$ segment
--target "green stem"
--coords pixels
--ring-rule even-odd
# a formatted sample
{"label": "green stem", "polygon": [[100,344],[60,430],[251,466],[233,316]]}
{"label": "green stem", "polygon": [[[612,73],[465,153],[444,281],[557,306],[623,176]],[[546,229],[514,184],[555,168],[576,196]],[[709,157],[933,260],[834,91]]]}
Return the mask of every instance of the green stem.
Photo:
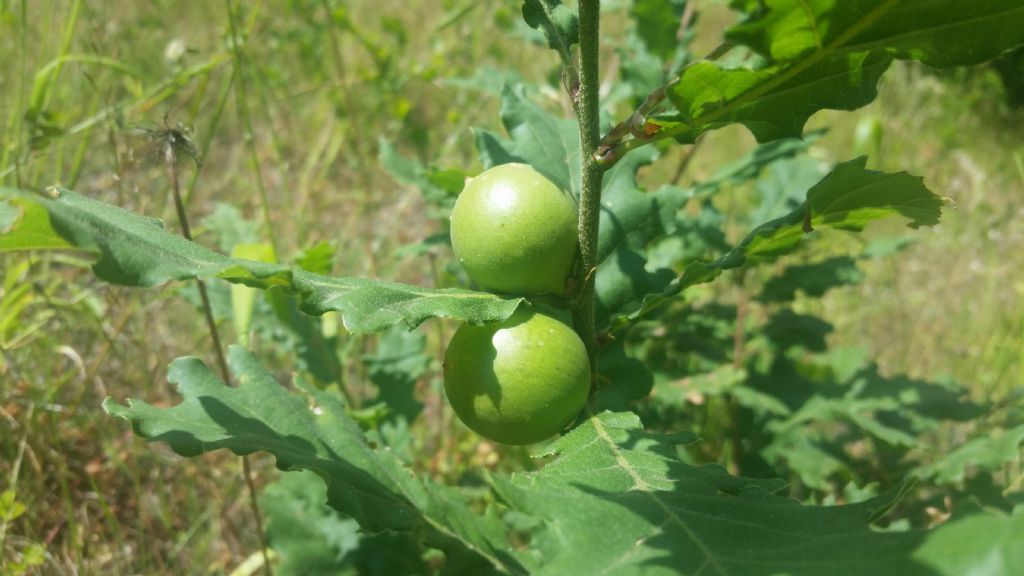
{"label": "green stem", "polygon": [[596,271],[601,189],[604,168],[594,157],[600,141],[599,108],[599,0],[579,0],[579,91],[574,96],[574,106],[579,124],[581,144],[582,178],[579,212],[579,240],[581,263],[576,280],[579,291],[574,310],[574,317],[576,328],[587,348],[593,368],[595,364],[597,345],[595,319],[595,296],[594,292]]}

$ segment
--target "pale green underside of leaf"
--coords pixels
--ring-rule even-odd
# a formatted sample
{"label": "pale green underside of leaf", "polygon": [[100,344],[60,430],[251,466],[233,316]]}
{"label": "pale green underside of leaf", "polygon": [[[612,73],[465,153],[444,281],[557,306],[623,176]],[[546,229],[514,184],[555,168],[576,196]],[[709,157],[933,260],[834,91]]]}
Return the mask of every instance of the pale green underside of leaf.
{"label": "pale green underside of leaf", "polygon": [[38,204],[20,198],[6,197],[4,190],[0,188],[0,252],[35,250],[74,249],[71,245],[53,230],[48,213]]}
{"label": "pale green underside of leaf", "polygon": [[578,16],[574,11],[559,0],[523,0],[522,12],[525,22],[531,27],[542,31],[548,42],[549,47],[561,53],[568,55],[572,45],[578,42]]}
{"label": "pale green underside of leaf", "polygon": [[578,126],[574,121],[556,118],[539,107],[527,98],[520,87],[507,86],[502,90],[500,111],[502,122],[508,134],[508,139],[489,131],[475,130],[477,148],[485,168],[512,162],[528,163],[563,190],[570,191],[575,198],[579,198],[581,175]]}
{"label": "pale green underside of leaf", "polygon": [[737,267],[749,260],[768,259],[790,253],[796,249],[805,235],[815,230],[826,228],[859,232],[870,222],[893,216],[902,216],[911,228],[937,225],[945,201],[925,187],[921,178],[904,173],[882,173],[866,169],[866,158],[858,158],[838,165],[817,184],[808,191],[804,205],[786,216],[760,226],[753,231],[735,248],[714,264],[714,268],[725,269]]}
{"label": "pale green underside of leaf", "polygon": [[917,474],[919,477],[941,483],[962,482],[972,469],[997,469],[1021,457],[1021,451],[1024,446],[1024,424],[1014,428],[993,433],[988,431],[977,437],[959,446],[933,463],[919,470]]}
{"label": "pale green underside of leaf", "polygon": [[787,137],[799,137],[808,118],[821,109],[853,110],[870,102],[876,97],[876,83],[893,59],[914,59],[939,68],[979,64],[1024,43],[1024,5],[1018,0],[843,0],[767,0],[764,11],[727,31],[729,41],[748,47],[767,59],[764,67],[727,69],[708,61],[688,68],[669,87],[668,94],[678,113],[654,120],[680,141],[691,143],[703,132],[731,123],[743,123],[761,142]]}
{"label": "pale green underside of leaf", "polygon": [[945,200],[927,189],[920,178],[904,173],[884,173],[867,170],[865,157],[839,164],[808,192],[804,204],[789,214],[755,228],[742,242],[722,257],[712,262],[692,262],[662,293],[646,296],[642,307],[627,318],[620,318],[615,327],[620,327],[659,306],[688,287],[713,280],[724,270],[736,268],[748,263],[771,260],[795,251],[806,236],[814,236],[816,230],[825,229],[859,231],[873,221],[894,216],[902,216],[910,227],[932,226],[938,223]]}
{"label": "pale green underside of leaf", "polygon": [[1024,564],[1024,513],[1019,511],[1011,516],[993,512],[979,513],[942,525],[929,535],[923,546],[915,552],[915,558],[934,570],[934,574],[944,576],[1008,576],[1019,574]]}
{"label": "pale green underside of leaf", "polygon": [[[501,297],[487,293],[456,289],[430,289],[384,281],[326,276],[305,271],[300,268],[227,257],[165,230],[160,221],[132,213],[114,206],[93,200],[68,190],[61,190],[55,198],[36,196],[8,191],[26,202],[39,204],[48,214],[53,230],[71,246],[99,254],[93,270],[100,279],[111,283],[132,286],[153,286],[172,280],[219,278],[235,283],[264,289],[276,286],[301,297],[303,311],[316,316],[332,310],[339,312],[347,329],[354,332],[381,331],[403,322],[411,328],[433,317],[453,318],[477,324],[503,320],[512,314],[523,299]],[[0,242],[29,243],[17,229],[5,236],[0,236]]]}
{"label": "pale green underside of leaf", "polygon": [[509,573],[523,573],[526,569],[508,550],[505,528],[493,517],[474,515],[463,496],[450,488],[419,479],[387,450],[372,448],[336,395],[304,386],[304,396],[287,391],[249,352],[236,345],[229,350],[228,359],[238,387],[228,387],[197,358],[177,358],[170,366],[168,380],[176,385],[184,400],[171,408],[158,408],[136,399],[123,406],[108,397],[103,406],[111,414],[131,421],[135,433],[149,441],[164,441],[182,456],[193,457],[212,450],[226,449],[241,455],[263,450],[274,455],[281,470],[301,469],[316,472],[328,485],[328,502],[332,507],[358,521],[363,529],[372,533],[390,530],[421,533],[429,544],[445,551],[456,575],[458,566],[492,564]]}
{"label": "pale green underside of leaf", "polygon": [[813,114],[824,109],[854,110],[875,100],[877,81],[889,67],[891,58],[879,52],[838,57],[810,64],[798,73],[784,74],[780,67],[752,70],[743,68],[723,69],[711,62],[701,62],[687,69],[678,82],[673,84],[669,93],[680,114],[676,116],[656,118],[656,123],[677,133],[676,140],[692,144],[701,133],[735,123],[743,123],[760,143],[801,136],[804,125]]}

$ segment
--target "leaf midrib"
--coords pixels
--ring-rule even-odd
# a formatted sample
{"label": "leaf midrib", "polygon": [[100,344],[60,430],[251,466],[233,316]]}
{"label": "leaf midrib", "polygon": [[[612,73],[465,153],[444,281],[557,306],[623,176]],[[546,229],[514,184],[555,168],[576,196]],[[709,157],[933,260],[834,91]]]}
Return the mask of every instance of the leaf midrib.
{"label": "leaf midrib", "polygon": [[[157,411],[157,421],[163,421],[166,430],[160,435],[177,430],[206,430],[208,434],[223,437],[219,440],[207,441],[196,438],[205,454],[217,448],[224,448],[236,453],[237,443],[247,442],[258,447],[257,451],[269,452],[279,461],[280,454],[301,455],[297,458],[289,457],[287,461],[295,464],[306,463],[302,468],[310,470],[323,469],[332,479],[335,475],[331,471],[335,465],[332,459],[323,456],[315,450],[307,450],[300,444],[288,442],[287,435],[277,432],[271,424],[248,407],[234,400],[230,405],[235,409],[241,411],[260,421],[284,440],[279,440],[272,435],[256,433],[237,433],[210,421],[203,423],[179,416],[175,408],[161,409],[144,402],[138,402],[144,407]],[[391,481],[391,486],[380,484],[391,493],[403,499],[395,503],[411,510],[433,528],[459,541],[466,547],[494,564],[514,573],[514,569],[499,558],[481,549],[472,541],[453,531],[413,503],[412,496],[403,488],[403,484],[393,476],[388,468],[373,463],[373,469],[382,477]],[[139,415],[133,401],[129,401],[129,405],[120,409],[133,423]],[[353,483],[345,483],[346,488],[380,499],[382,494],[373,493]],[[185,399],[198,401],[199,395]],[[156,437],[146,434],[147,440]],[[319,441],[319,434],[311,432]]]}
{"label": "leaf midrib", "polygon": [[[1007,10],[996,14],[988,14],[962,20],[951,21],[938,25],[887,36],[874,41],[857,44],[846,44],[869,27],[897,5],[897,0],[887,0],[846,30],[828,45],[815,51],[806,58],[785,69],[777,76],[709,113],[695,118],[692,122],[666,129],[662,134],[666,137],[674,137],[693,129],[700,131],[702,127],[708,126],[752,101],[754,101],[787,82],[812,66],[827,58],[847,53],[860,53],[881,50],[894,43],[906,38],[926,34],[940,33],[944,30],[1000,19],[1024,11],[1024,6]],[[811,24],[816,30],[817,18],[810,17]]]}
{"label": "leaf midrib", "polygon": [[713,123],[718,119],[731,113],[737,109],[782,85],[827,57],[840,53],[840,49],[848,42],[870,26],[896,5],[897,0],[887,0],[841,34],[831,43],[823,49],[816,51],[807,58],[784,70],[778,75],[750,91],[742,95],[719,108],[705,115],[695,118],[692,125],[683,125],[667,129],[661,134],[665,137],[673,137],[685,132],[692,127],[698,128]]}
{"label": "leaf midrib", "polygon": [[937,33],[947,29],[970,25],[990,20],[1000,20],[1019,12],[1024,13],[1024,5],[995,14],[989,14],[968,19],[951,21],[931,27],[918,29],[888,36],[873,42],[868,42],[860,44],[852,44],[843,48],[843,52],[863,52],[876,49],[884,49],[887,43],[891,43],[905,38],[919,35]]}
{"label": "leaf midrib", "polygon": [[718,559],[682,518],[678,516],[672,508],[660,498],[655,490],[643,480],[622,453],[618,446],[606,431],[599,418],[591,415],[591,421],[599,438],[604,442],[615,458],[617,463],[629,474],[634,481],[636,490],[640,491],[653,501],[665,514],[669,521],[679,526],[686,535],[701,551],[707,560],[721,576],[728,576],[728,573]]}

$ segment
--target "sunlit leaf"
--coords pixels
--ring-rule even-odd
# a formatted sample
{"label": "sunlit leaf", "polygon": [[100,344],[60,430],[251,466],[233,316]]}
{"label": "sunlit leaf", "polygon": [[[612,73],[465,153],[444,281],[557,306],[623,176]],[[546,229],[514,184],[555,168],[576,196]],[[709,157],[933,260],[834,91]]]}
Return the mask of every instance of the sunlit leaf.
{"label": "sunlit leaf", "polygon": [[563,4],[561,0],[523,0],[522,14],[524,19],[529,26],[542,31],[547,39],[549,47],[563,54],[568,55],[572,45],[579,41],[579,34],[578,17],[574,10]]}
{"label": "sunlit leaf", "polygon": [[1007,463],[1021,460],[1021,450],[1024,445],[1024,424],[1011,429],[985,433],[966,442],[931,464],[916,472],[920,477],[942,483],[961,482],[971,471],[986,470],[999,470]]}
{"label": "sunlit leaf", "polygon": [[58,234],[51,225],[49,216],[44,208],[35,203],[19,198],[5,197],[13,191],[0,189],[0,252],[13,251],[36,250],[73,249],[75,248]]}
{"label": "sunlit leaf", "polygon": [[264,289],[275,287],[300,297],[302,310],[308,314],[319,315],[329,311],[341,312],[345,326],[352,332],[382,331],[401,322],[414,327],[431,317],[450,317],[474,323],[499,321],[510,316],[522,299],[507,299],[487,293],[456,289],[430,289],[384,281],[326,276],[305,271],[301,268],[227,257],[165,230],[159,221],[132,213],[114,206],[93,200],[63,189],[56,198],[31,197],[48,212],[55,231],[72,245],[99,254],[93,269],[99,278],[112,283],[133,286],[151,286],[174,280],[201,278],[221,278],[231,282]]}
{"label": "sunlit leaf", "polygon": [[886,511],[900,494],[855,505],[832,507],[802,506],[778,493],[785,487],[777,482],[733,477],[717,466],[697,467],[683,463],[676,456],[677,446],[693,439],[685,435],[657,435],[644,432],[637,417],[628,413],[605,413],[592,418],[548,448],[555,459],[538,472],[515,475],[512,479],[494,478],[499,492],[512,508],[543,518],[546,529],[535,536],[530,547],[545,552],[545,561],[533,574],[698,575],[861,575],[868,573],[884,576],[922,573],[920,565],[910,556],[922,533],[878,533],[867,525]]}
{"label": "sunlit leaf", "polygon": [[804,237],[817,230],[828,228],[858,232],[874,220],[901,215],[912,228],[937,224],[945,201],[925,187],[921,179],[905,173],[885,173],[866,170],[866,158],[859,158],[838,165],[826,176],[809,190],[802,206],[787,215],[757,227],[739,244],[722,257],[712,262],[692,262],[686,265],[682,274],[658,291],[652,291],[644,296],[642,305],[627,316],[616,318],[614,328],[621,328],[669,301],[688,287],[713,280],[724,270],[736,268],[752,262],[768,261],[796,251]]}
{"label": "sunlit leaf", "polygon": [[830,53],[850,53],[883,50],[896,58],[918,60],[935,67],[965,66],[984,62],[1024,42],[1024,5],[1015,0],[981,0],[969,2],[958,0],[928,0],[924,2],[908,2],[900,0],[769,0],[767,10],[726,31],[728,39],[751,47],[774,61],[798,60],[811,54]]}
{"label": "sunlit leaf", "polygon": [[853,231],[861,231],[869,222],[892,216],[903,216],[911,227],[932,226],[938,223],[944,200],[926,188],[921,179],[905,173],[884,173],[867,170],[865,157],[837,165],[826,177],[808,191],[804,205],[786,216],[758,227],[735,248],[712,266],[723,269],[736,267],[748,260],[770,259],[792,252],[806,234],[825,228]]}
{"label": "sunlit leaf", "polygon": [[924,543],[915,553],[915,557],[925,564],[938,576],[1007,576],[1017,573],[1024,564],[1024,546],[1020,546],[1024,538],[1024,514],[1005,515],[993,512],[985,512],[954,520],[939,527],[927,537]]}
{"label": "sunlit leaf", "polygon": [[918,60],[935,67],[965,66],[984,62],[1024,43],[1024,7],[1016,0],[986,0],[968,3],[958,0],[931,0],[925,4],[895,0],[772,0],[761,5],[766,9],[755,9],[755,3],[737,3],[737,7],[751,11],[751,16],[727,31],[726,37],[733,43],[751,48],[766,60],[765,65],[746,68],[728,68],[712,62],[702,62],[685,70],[669,87],[668,94],[678,113],[652,120],[680,141],[691,143],[704,132],[732,123],[743,123],[761,142],[800,135],[808,117],[823,109],[851,110],[870,103],[876,96],[876,84],[894,58]]}
{"label": "sunlit leaf", "polygon": [[512,573],[524,573],[524,567],[508,547],[506,530],[495,517],[472,514],[466,499],[455,490],[419,479],[390,452],[373,448],[334,394],[304,387],[305,397],[288,391],[251,354],[240,347],[231,347],[228,357],[238,387],[228,387],[197,358],[180,358],[171,364],[167,380],[177,385],[183,402],[170,408],[159,408],[135,399],[124,406],[108,398],[103,407],[111,414],[130,421],[136,433],[149,441],[166,442],[179,454],[193,458],[211,450],[226,449],[241,455],[264,450],[274,455],[280,470],[313,470],[326,484],[329,506],[356,520],[364,530],[373,532],[390,531],[409,532],[422,537],[427,544],[444,550],[453,566],[491,564]]}

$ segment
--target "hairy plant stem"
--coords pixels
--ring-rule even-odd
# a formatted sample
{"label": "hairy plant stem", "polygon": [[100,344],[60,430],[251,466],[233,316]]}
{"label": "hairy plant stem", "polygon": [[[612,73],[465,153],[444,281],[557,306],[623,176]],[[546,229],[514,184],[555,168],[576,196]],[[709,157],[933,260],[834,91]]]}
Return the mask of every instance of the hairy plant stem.
{"label": "hairy plant stem", "polygon": [[[176,130],[164,130],[162,145],[167,173],[170,181],[176,209],[183,236],[188,240],[192,240],[190,225],[180,188],[178,171],[179,165],[178,150],[185,146],[191,146],[186,137]],[[272,576],[272,569],[269,556],[269,549],[264,528],[261,511],[257,497],[258,492],[248,456],[242,456],[243,474],[250,497],[250,506],[255,517],[256,527],[262,550],[264,574]],[[230,373],[204,280],[196,278],[196,282],[209,332],[211,337],[221,375],[226,385],[231,385]]]}
{"label": "hairy plant stem", "polygon": [[[579,0],[579,35],[580,41],[578,61],[579,79],[579,91],[573,95],[573,102],[579,125],[581,145],[582,179],[579,210],[579,241],[581,264],[577,272],[576,283],[579,289],[574,308],[575,326],[587,349],[592,368],[596,367],[597,343],[595,321],[595,285],[601,190],[604,168],[597,160],[595,156],[600,140],[599,109],[599,0]],[[596,370],[592,370],[594,377],[592,382],[596,382]]]}

